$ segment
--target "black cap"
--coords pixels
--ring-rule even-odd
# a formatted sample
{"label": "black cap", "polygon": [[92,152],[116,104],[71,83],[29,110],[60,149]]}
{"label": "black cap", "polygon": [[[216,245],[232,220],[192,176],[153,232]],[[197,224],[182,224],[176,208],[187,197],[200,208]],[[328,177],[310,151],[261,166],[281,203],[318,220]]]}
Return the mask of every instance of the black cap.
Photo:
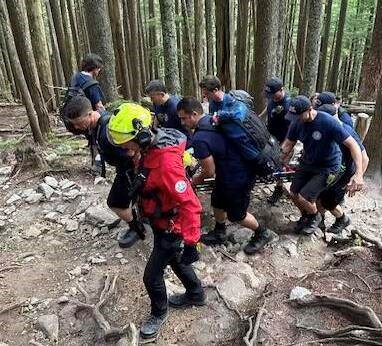
{"label": "black cap", "polygon": [[273,77],[267,81],[265,85],[265,93],[269,96],[273,95],[274,94],[283,88],[283,84],[282,80],[276,77]]}
{"label": "black cap", "polygon": [[324,104],[317,108],[319,109],[316,110],[321,111],[327,113],[334,116],[335,115],[337,114],[337,109],[334,105],[330,104]]}
{"label": "black cap", "polygon": [[287,112],[286,119],[288,120],[292,120],[297,116],[310,109],[311,105],[311,102],[306,96],[300,95],[292,99],[289,109],[288,114]]}
{"label": "black cap", "polygon": [[334,104],[336,101],[336,97],[334,93],[327,91],[323,91],[317,96],[316,103],[316,107],[320,107],[321,105],[328,104]]}

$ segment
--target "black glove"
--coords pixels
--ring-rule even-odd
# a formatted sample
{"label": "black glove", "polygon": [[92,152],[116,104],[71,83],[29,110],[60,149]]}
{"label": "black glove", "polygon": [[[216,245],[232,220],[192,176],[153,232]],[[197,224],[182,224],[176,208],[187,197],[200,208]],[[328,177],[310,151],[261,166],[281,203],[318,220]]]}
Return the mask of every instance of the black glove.
{"label": "black glove", "polygon": [[199,253],[196,247],[196,243],[195,245],[184,245],[183,251],[181,255],[180,261],[182,264],[189,265],[199,260]]}

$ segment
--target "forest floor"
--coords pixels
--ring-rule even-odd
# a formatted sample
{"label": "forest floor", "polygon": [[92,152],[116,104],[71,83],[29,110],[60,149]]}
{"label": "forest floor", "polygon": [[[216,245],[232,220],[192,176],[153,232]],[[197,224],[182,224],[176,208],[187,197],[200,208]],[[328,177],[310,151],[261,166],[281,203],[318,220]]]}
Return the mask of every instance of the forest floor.
{"label": "forest floor", "polygon": [[[25,135],[29,129],[24,127],[25,133],[3,131],[22,128],[27,122],[23,107],[2,108],[0,112],[0,214],[0,345],[63,345],[67,346],[100,345],[132,345],[130,337],[105,341],[101,330],[89,311],[76,309],[76,301],[86,301],[82,289],[88,293],[90,303],[96,303],[104,285],[105,278],[117,276],[115,289],[101,309],[102,314],[112,327],[122,327],[132,323],[138,328],[149,312],[149,300],[142,281],[143,271],[152,246],[152,235],[129,249],[119,249],[116,239],[126,228],[107,209],[105,202],[113,176],[113,169],[109,168],[107,180],[96,178],[88,167],[90,160],[85,140],[62,135],[62,129],[55,128],[56,135],[51,138],[46,151],[35,153],[49,164],[42,167],[30,166],[31,150],[25,150]],[[230,240],[226,246],[212,248],[202,247],[201,261],[194,265],[207,291],[207,306],[185,310],[170,310],[168,320],[156,341],[156,345],[245,345],[243,339],[252,321],[259,317],[258,340],[261,345],[320,345],[319,337],[301,326],[325,329],[333,329],[361,322],[354,320],[356,313],[346,316],[341,310],[322,307],[297,307],[290,299],[290,294],[305,292],[301,287],[307,289],[308,294],[325,295],[348,299],[371,308],[378,316],[382,317],[382,288],[381,255],[377,248],[355,236],[353,232],[359,230],[381,240],[382,198],[381,191],[369,181],[365,191],[348,200],[345,208],[352,221],[340,244],[332,239],[330,234],[321,233],[306,237],[295,235],[291,230],[291,223],[299,218],[296,210],[286,196],[278,205],[271,207],[266,202],[266,197],[272,192],[273,186],[259,185],[254,189],[250,209],[263,223],[277,234],[275,241],[258,254],[249,258],[241,251],[251,234],[249,230],[229,224]],[[213,226],[208,194],[199,194],[205,209],[203,215],[203,230]],[[169,293],[181,290],[179,283],[170,269],[165,275]],[[341,345],[341,341],[332,340],[332,345]],[[333,219],[329,217],[326,224],[330,225]]]}

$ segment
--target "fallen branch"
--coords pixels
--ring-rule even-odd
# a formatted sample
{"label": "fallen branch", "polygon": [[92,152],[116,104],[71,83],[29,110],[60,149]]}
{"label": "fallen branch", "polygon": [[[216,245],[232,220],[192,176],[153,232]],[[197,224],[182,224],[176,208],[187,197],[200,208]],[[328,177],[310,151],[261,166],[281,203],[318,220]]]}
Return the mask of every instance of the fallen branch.
{"label": "fallen branch", "polygon": [[354,343],[355,342],[361,342],[361,345],[376,345],[381,346],[382,344],[380,341],[375,341],[357,337],[336,337],[338,338],[332,337],[334,338],[327,338],[315,340],[308,341],[295,344],[294,342],[293,346],[304,345],[312,344],[315,345],[322,343],[340,343],[350,344],[350,342]]}
{"label": "fallen branch", "polygon": [[25,306],[28,301],[29,300],[25,300],[17,303],[15,303],[5,308],[0,311],[0,315],[4,314],[5,313],[15,309],[19,307]]}
{"label": "fallen branch", "polygon": [[238,261],[228,253],[227,252],[223,250],[218,248],[217,251],[222,254],[222,255],[226,257],[232,261],[236,263],[238,263]]}
{"label": "fallen branch", "polygon": [[358,236],[365,241],[370,243],[374,245],[380,250],[382,250],[382,241],[379,239],[375,237],[370,235],[366,235],[366,234],[356,229],[354,229],[351,231],[353,235],[357,235]]}
{"label": "fallen branch", "polygon": [[[346,335],[349,336],[349,333],[364,332],[366,332],[370,334],[378,336],[382,336],[382,329],[380,328],[376,328],[358,325],[350,325],[343,328],[338,329],[334,330],[328,330],[318,329],[313,327],[301,325],[298,325],[295,327],[309,331],[311,331],[316,334],[323,337],[333,337],[340,336],[342,337]],[[351,336],[356,336],[357,338],[357,335],[353,335]]]}
{"label": "fallen branch", "polygon": [[12,265],[7,267],[1,268],[0,269],[0,273],[11,270],[18,269],[19,269],[21,265]]}

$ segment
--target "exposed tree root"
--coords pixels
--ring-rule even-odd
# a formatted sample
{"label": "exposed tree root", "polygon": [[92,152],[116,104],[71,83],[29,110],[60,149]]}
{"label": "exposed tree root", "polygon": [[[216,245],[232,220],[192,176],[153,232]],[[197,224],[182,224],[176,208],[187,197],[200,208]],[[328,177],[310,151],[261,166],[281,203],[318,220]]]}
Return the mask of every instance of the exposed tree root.
{"label": "exposed tree root", "polygon": [[253,322],[254,316],[252,316],[248,319],[249,323],[249,328],[243,340],[245,342],[246,346],[255,346],[259,343],[257,341],[258,337],[258,333],[260,326],[262,316],[266,313],[266,311],[263,307],[261,308],[260,308],[256,316],[255,324],[253,326]]}
{"label": "exposed tree root", "polygon": [[5,313],[20,307],[25,306],[27,305],[28,301],[29,300],[26,300],[16,303],[13,304],[0,310],[0,315],[4,314]]}
{"label": "exposed tree root", "polygon": [[365,241],[370,243],[374,245],[380,250],[382,251],[382,241],[379,239],[371,235],[368,235],[358,230],[354,229],[353,231],[352,229],[352,234],[358,236]]}
{"label": "exposed tree root", "polygon": [[117,328],[111,327],[110,323],[106,319],[100,310],[110,298],[114,293],[116,288],[116,284],[118,277],[117,275],[112,278],[108,274],[105,280],[103,289],[100,295],[98,302],[95,304],[90,304],[90,296],[82,286],[78,285],[77,286],[79,290],[83,295],[85,299],[85,303],[81,301],[72,299],[70,303],[76,306],[76,311],[84,310],[88,311],[92,316],[100,328],[104,337],[106,341],[114,339],[119,339],[128,335],[130,339],[129,341],[131,346],[138,345],[138,340],[137,331],[133,323],[130,324],[121,328]]}

